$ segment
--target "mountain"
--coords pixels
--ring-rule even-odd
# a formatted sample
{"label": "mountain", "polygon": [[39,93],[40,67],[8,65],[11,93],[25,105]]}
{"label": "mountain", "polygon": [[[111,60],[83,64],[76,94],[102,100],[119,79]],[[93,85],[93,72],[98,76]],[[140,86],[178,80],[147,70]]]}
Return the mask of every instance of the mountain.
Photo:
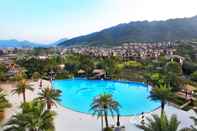
{"label": "mountain", "polygon": [[25,40],[26,41],[20,41],[13,39],[11,40],[0,40],[0,48],[28,48],[37,47],[41,47],[45,45],[42,44],[30,42]]}
{"label": "mountain", "polygon": [[185,40],[189,40],[195,38],[197,38],[197,16],[196,16],[189,18],[185,18],[171,19],[164,21],[150,21],[152,22],[144,21],[140,21],[132,22],[124,24],[120,24],[116,26],[99,31],[88,35],[76,37],[69,40],[63,42],[58,45],[58,46],[62,47],[79,46],[111,46],[120,45],[121,43],[130,42],[155,42],[168,41]]}
{"label": "mountain", "polygon": [[39,47],[46,48],[55,47],[59,44],[67,40],[67,38],[63,38],[53,43],[48,44],[34,43],[26,40],[22,41],[14,40],[16,39],[6,40],[0,40],[0,48],[32,48]]}
{"label": "mountain", "polygon": [[57,42],[52,43],[52,45],[57,45],[68,40],[67,38],[62,38],[62,39],[55,41]]}
{"label": "mountain", "polygon": [[67,41],[69,39],[65,38],[61,38],[63,39],[60,39],[50,44],[48,44],[48,46],[53,47],[55,47],[61,43]]}

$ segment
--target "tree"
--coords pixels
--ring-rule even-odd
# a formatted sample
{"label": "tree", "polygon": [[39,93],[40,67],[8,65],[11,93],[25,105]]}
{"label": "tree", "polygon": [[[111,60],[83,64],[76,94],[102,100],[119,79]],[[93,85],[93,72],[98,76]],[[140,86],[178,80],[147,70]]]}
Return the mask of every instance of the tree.
{"label": "tree", "polygon": [[154,86],[159,86],[159,85],[164,83],[163,75],[162,75],[159,73],[148,73],[144,75],[144,78]]}
{"label": "tree", "polygon": [[34,72],[38,72],[42,74],[44,73],[44,71],[48,69],[49,68],[47,68],[49,64],[48,60],[44,60],[33,57],[29,57],[31,58],[25,58],[17,60],[17,64],[21,66],[22,67],[23,67],[28,71],[26,72],[28,77],[30,78]]}
{"label": "tree", "polygon": [[24,70],[20,70],[16,75],[15,77],[16,81],[20,81],[27,78],[27,76]]}
{"label": "tree", "polygon": [[23,96],[23,100],[25,104],[26,100],[26,90],[30,90],[33,91],[33,88],[32,87],[28,85],[27,81],[25,79],[21,80],[20,80],[15,89],[14,88],[12,92],[15,94],[19,94],[18,95],[22,94]]}
{"label": "tree", "polygon": [[191,62],[185,61],[184,62],[182,66],[182,67],[184,74],[190,75],[192,73],[197,70],[197,64]]}
{"label": "tree", "polygon": [[170,119],[171,120],[168,120],[166,115],[164,113],[163,115],[159,117],[158,115],[152,115],[153,119],[148,118],[147,121],[148,119],[148,123],[146,126],[145,124],[144,131],[178,131],[178,127],[180,123],[177,119],[176,115],[172,115]]}
{"label": "tree", "polygon": [[80,61],[79,68],[85,70],[88,74],[92,73],[93,70],[95,66],[93,61],[87,57],[85,56],[80,56]]}
{"label": "tree", "polygon": [[0,64],[0,80],[6,80],[5,73],[6,75],[7,70],[6,66],[2,64]]}
{"label": "tree", "polygon": [[61,91],[56,89],[52,89],[48,87],[49,88],[41,89],[43,90],[39,93],[39,97],[36,99],[40,100],[45,103],[46,106],[47,104],[47,109],[50,110],[53,104],[54,105],[56,104],[54,103],[61,101],[59,97],[61,96]]}
{"label": "tree", "polygon": [[179,55],[185,57],[187,61],[194,61],[195,60],[195,56],[194,56],[196,52],[195,47],[194,49],[193,44],[188,44],[191,42],[186,41],[188,42],[185,42],[181,41],[180,43],[179,41],[179,46],[176,47],[176,51],[177,55]]}
{"label": "tree", "polygon": [[105,58],[107,59],[103,59],[100,63],[101,66],[102,64],[105,71],[106,71],[108,75],[113,75],[115,71],[115,65],[118,63],[112,59]]}
{"label": "tree", "polygon": [[102,131],[103,131],[104,125],[103,127],[103,123],[104,109],[102,107],[96,106],[98,107],[93,107],[95,108],[90,110],[94,110],[93,111],[92,115],[95,116],[96,115],[98,119],[101,118],[101,127]]}
{"label": "tree", "polygon": [[142,68],[143,65],[139,62],[135,61],[130,61],[132,60],[128,61],[125,63],[125,66],[128,68]]}
{"label": "tree", "polygon": [[191,76],[191,80],[196,81],[197,83],[197,71],[196,71],[192,73]]}
{"label": "tree", "polygon": [[1,88],[0,90],[0,121],[3,119],[4,115],[4,110],[7,108],[11,106],[8,101],[5,97],[6,96],[3,92]]}
{"label": "tree", "polygon": [[172,91],[177,91],[182,90],[180,89],[184,86],[185,82],[181,77],[182,76],[179,76],[174,73],[170,72],[166,72],[164,76],[164,82],[165,80],[164,84],[165,83],[171,87],[172,89]]}
{"label": "tree", "polygon": [[151,82],[150,74],[149,73],[145,73],[144,72],[143,77],[145,84],[147,84],[148,87],[150,80]]}
{"label": "tree", "polygon": [[98,117],[101,117],[101,120],[103,115],[104,115],[106,127],[107,128],[109,127],[108,120],[108,112],[111,112],[112,117],[113,116],[115,111],[117,113],[119,109],[119,105],[120,106],[118,102],[114,100],[113,99],[111,94],[103,94],[98,96],[93,100],[93,101],[91,105],[90,111],[91,110],[93,110],[93,114],[97,114]]}
{"label": "tree", "polygon": [[5,125],[5,129],[4,131],[41,131],[55,131],[54,122],[53,124],[54,117],[56,114],[55,112],[47,110],[45,110],[45,106],[44,103],[37,101],[34,100],[34,101],[26,103],[25,103],[21,106],[22,110],[22,112],[18,113],[11,118]]}
{"label": "tree", "polygon": [[165,68],[165,72],[169,72],[174,73],[178,75],[181,75],[182,73],[182,69],[180,65],[181,64],[179,64],[176,62],[170,62],[166,64]]}
{"label": "tree", "polygon": [[34,72],[32,75],[33,80],[35,80],[35,81],[39,79],[41,76],[39,72]]}
{"label": "tree", "polygon": [[161,103],[161,116],[164,112],[165,105],[167,101],[167,100],[171,99],[172,94],[170,88],[165,85],[167,84],[160,84],[160,85],[152,89],[152,90],[149,97],[153,100],[156,101],[160,101]]}

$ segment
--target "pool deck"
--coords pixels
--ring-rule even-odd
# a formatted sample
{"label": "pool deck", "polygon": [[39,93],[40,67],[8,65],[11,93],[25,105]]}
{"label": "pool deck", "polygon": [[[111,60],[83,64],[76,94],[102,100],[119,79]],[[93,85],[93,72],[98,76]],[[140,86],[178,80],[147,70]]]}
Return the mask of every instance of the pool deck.
{"label": "pool deck", "polygon": [[[56,131],[100,131],[101,129],[101,124],[100,120],[93,116],[73,111],[65,108],[58,104],[57,107],[53,107],[53,111],[54,109],[57,113],[57,115],[55,118],[55,123]],[[165,111],[168,117],[169,117],[173,114],[177,115],[179,121],[181,121],[180,128],[186,127],[190,127],[193,123],[193,121],[189,118],[192,116],[196,116],[196,114],[192,111],[186,112],[169,105],[166,105]],[[14,114],[18,111],[19,111],[19,107],[22,102],[22,96],[15,95],[11,94],[11,90],[16,85],[10,84],[4,84],[6,85],[1,85],[1,86],[8,95],[8,98],[12,104],[12,108],[7,109],[6,112],[6,117],[4,121],[4,123]],[[122,126],[123,124],[126,128],[126,131],[143,131],[135,126],[135,124],[140,124],[140,116],[129,116],[127,117],[121,117],[120,120]],[[39,86],[39,82],[31,82],[31,86],[34,88],[34,92],[27,91],[27,100],[29,101],[36,97],[37,97],[37,95],[40,91]],[[147,117],[151,117],[151,114],[160,114],[160,108],[150,113],[145,113],[144,116]],[[116,121],[116,117],[114,117],[114,119],[110,117],[109,119],[109,123],[115,125]],[[43,87],[46,87],[51,84],[47,81],[43,81]]]}

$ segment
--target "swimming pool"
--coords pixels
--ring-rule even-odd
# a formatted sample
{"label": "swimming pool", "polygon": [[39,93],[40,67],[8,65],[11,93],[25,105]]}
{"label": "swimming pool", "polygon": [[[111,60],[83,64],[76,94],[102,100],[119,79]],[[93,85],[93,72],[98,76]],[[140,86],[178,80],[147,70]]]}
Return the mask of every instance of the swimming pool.
{"label": "swimming pool", "polygon": [[113,81],[101,80],[96,80],[74,79],[68,79],[66,80],[54,80],[52,83],[53,88],[58,89],[62,91],[61,101],[62,99],[61,104],[65,107],[78,112],[86,113],[91,114],[90,107],[91,104],[94,98],[99,95],[104,93],[108,93],[113,95],[113,99],[114,99],[119,102],[121,107],[120,110],[120,115],[122,116],[135,115],[139,114],[143,112],[149,112],[159,107],[160,106],[160,102],[151,101],[148,97],[150,94],[150,87],[148,87],[142,83],[134,82]]}

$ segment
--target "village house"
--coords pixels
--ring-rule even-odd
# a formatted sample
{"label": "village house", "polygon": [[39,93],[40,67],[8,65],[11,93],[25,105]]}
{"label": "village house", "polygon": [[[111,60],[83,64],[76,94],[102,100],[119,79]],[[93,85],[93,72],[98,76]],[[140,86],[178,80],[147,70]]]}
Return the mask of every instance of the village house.
{"label": "village house", "polygon": [[157,43],[125,43],[120,46],[112,47],[112,48],[86,47],[79,47],[67,48],[62,51],[61,54],[72,53],[80,54],[85,55],[96,57],[106,57],[117,56],[121,57],[126,60],[133,59],[153,59],[158,58],[161,54],[168,55],[174,55],[175,50],[176,51],[174,47],[175,45],[175,43],[171,42],[161,42]]}

